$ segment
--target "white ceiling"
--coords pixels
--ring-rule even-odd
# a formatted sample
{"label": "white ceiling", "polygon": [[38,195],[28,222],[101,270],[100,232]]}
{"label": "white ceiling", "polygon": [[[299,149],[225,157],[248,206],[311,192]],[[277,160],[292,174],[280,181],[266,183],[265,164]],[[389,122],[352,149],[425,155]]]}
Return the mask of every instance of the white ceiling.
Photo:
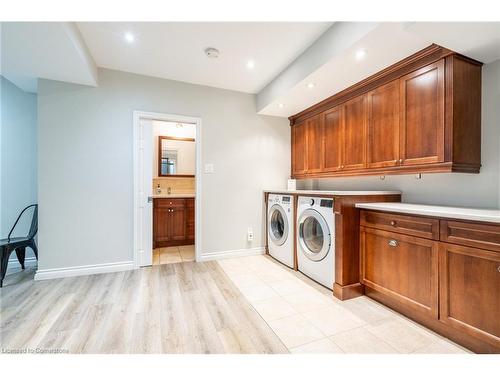
{"label": "white ceiling", "polygon": [[74,23],[64,22],[1,22],[2,37],[1,74],[25,91],[32,92],[37,92],[37,79],[42,78],[93,86],[97,86],[97,69]]}
{"label": "white ceiling", "polygon": [[[251,93],[257,93],[282,70],[299,55],[332,24],[330,23],[278,23],[221,23],[177,23],[173,22],[153,23],[132,22],[122,23],[93,22],[77,24],[86,43],[96,63],[100,67],[227,89]],[[208,47],[218,48],[220,55],[217,59],[209,59],[203,52]],[[129,44],[124,41],[124,35],[127,31],[135,35],[135,41]],[[255,68],[251,70],[246,67],[247,60],[255,60]]]}
{"label": "white ceiling", "polygon": [[[383,22],[362,38],[333,56],[327,63],[306,75],[297,83],[285,92],[275,97],[267,106],[260,110],[258,114],[286,117],[293,115],[329,97],[410,55],[433,43],[439,44],[458,52],[486,63],[500,59],[499,27],[500,23],[478,23],[474,24],[460,23],[390,23]],[[365,58],[359,61],[355,59],[356,51],[363,49],[367,52]],[[316,86],[311,89],[306,86],[312,81]]]}

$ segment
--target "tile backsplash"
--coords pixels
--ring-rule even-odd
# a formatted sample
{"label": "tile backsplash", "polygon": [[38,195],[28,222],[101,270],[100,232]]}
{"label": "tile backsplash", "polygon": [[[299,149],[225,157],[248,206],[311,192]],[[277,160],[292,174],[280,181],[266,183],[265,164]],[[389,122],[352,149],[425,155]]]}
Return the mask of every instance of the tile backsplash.
{"label": "tile backsplash", "polygon": [[166,192],[169,186],[173,193],[195,193],[195,177],[161,177],[153,179],[153,192],[154,194],[159,183],[161,189]]}

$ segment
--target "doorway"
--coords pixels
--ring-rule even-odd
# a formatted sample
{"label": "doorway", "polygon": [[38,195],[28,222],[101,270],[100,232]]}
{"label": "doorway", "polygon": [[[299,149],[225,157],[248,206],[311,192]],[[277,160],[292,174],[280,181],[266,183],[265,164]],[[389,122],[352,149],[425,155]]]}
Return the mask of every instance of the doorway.
{"label": "doorway", "polygon": [[134,111],[134,118],[134,263],[135,267],[177,262],[199,260],[201,243],[201,118],[148,112]]}

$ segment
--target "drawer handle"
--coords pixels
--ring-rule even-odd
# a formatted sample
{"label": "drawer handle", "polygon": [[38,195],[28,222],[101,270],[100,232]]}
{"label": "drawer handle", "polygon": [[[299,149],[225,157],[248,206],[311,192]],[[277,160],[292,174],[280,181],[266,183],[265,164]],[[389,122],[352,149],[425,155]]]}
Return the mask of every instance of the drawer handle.
{"label": "drawer handle", "polygon": [[396,221],[393,220],[390,222],[391,226],[396,226]]}
{"label": "drawer handle", "polygon": [[397,247],[398,245],[398,241],[393,239],[388,241],[388,245],[392,247]]}

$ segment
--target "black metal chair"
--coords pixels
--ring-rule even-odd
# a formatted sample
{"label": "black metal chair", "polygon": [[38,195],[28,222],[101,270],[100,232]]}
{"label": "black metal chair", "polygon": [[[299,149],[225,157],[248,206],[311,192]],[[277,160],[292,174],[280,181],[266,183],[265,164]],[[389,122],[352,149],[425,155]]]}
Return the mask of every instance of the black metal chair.
{"label": "black metal chair", "polygon": [[[3,285],[3,281],[6,274],[9,258],[12,252],[16,252],[17,258],[21,265],[22,269],[25,269],[25,264],[24,266],[26,247],[30,247],[33,251],[38,261],[38,250],[34,238],[37,232],[38,226],[38,204],[32,204],[22,210],[9,233],[7,239],[0,239],[0,261],[1,265],[0,274],[0,289]],[[32,207],[34,207],[29,234],[25,237],[16,237],[10,238],[16,226],[24,213]]]}

